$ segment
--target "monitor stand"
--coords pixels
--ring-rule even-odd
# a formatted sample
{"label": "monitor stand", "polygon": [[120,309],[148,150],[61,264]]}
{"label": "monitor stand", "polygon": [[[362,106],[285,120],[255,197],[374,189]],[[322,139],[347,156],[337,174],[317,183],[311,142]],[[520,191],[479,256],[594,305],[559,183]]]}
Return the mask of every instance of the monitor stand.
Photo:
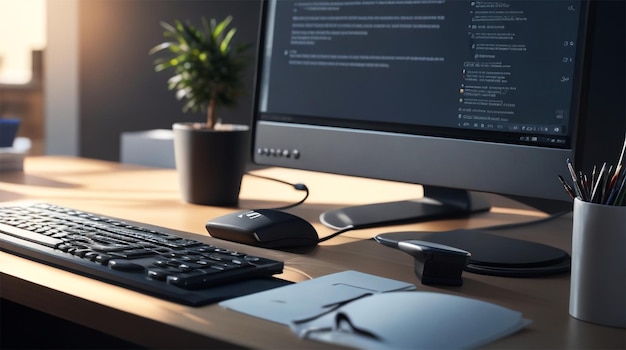
{"label": "monitor stand", "polygon": [[[376,240],[381,243],[392,246],[401,240],[424,240],[446,245],[469,251],[472,256],[465,270],[469,272],[498,276],[517,277],[534,277],[566,272],[570,269],[571,259],[568,253],[558,248],[532,242],[495,235],[481,230],[456,230],[444,232],[394,232],[377,235]],[[320,215],[321,222],[325,225],[338,230],[347,228],[358,229],[449,218],[470,215],[474,213],[487,211],[491,208],[489,202],[479,194],[464,190],[428,186],[424,186],[424,197],[416,200],[399,201],[347,207],[325,212]]]}
{"label": "monitor stand", "polygon": [[487,211],[491,208],[488,200],[479,194],[465,190],[431,186],[424,186],[424,197],[419,199],[354,206],[346,207],[325,212],[320,215],[320,219],[323,224],[334,229],[341,229],[349,227],[356,229],[381,226],[385,226],[404,223],[435,220],[470,215],[474,213]]}

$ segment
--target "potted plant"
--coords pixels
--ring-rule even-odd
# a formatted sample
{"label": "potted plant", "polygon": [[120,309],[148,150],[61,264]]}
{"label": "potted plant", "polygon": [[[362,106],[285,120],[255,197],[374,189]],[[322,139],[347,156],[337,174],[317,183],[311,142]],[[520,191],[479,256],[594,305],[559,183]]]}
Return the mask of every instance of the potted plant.
{"label": "potted plant", "polygon": [[173,25],[161,21],[166,41],[149,50],[150,55],[164,52],[168,54],[158,58],[154,61],[156,72],[172,71],[173,75],[168,79],[168,89],[176,91],[176,99],[184,101],[183,112],[192,111],[206,111],[206,119],[204,123],[181,122],[173,124],[176,168],[179,174],[182,196],[185,201],[198,204],[232,206],[237,205],[241,181],[247,160],[247,147],[249,136],[248,125],[222,125],[215,115],[219,106],[229,107],[235,105],[239,96],[244,93],[242,75],[250,59],[245,53],[249,45],[233,45],[232,40],[236,32],[235,28],[229,28],[233,18],[229,16],[221,21],[202,19],[202,28],[197,28],[191,24],[175,20]]}

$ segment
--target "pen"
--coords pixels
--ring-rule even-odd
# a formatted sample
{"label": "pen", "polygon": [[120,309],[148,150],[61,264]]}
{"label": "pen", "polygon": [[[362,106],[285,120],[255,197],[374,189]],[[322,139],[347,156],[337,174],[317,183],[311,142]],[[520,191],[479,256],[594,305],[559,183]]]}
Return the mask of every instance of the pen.
{"label": "pen", "polygon": [[606,168],[606,163],[604,163],[597,177],[596,182],[593,188],[590,201],[593,202],[597,202],[597,198],[600,196],[599,191],[601,191],[599,188],[603,179]]}
{"label": "pen", "polygon": [[592,180],[591,182],[592,184],[595,183],[596,179],[597,166],[595,165],[594,164],[592,171]]}
{"label": "pen", "polygon": [[580,171],[578,171],[578,182],[581,193],[583,198],[589,198],[590,194],[591,191],[588,191],[585,181],[583,173]]}
{"label": "pen", "polygon": [[609,184],[609,189],[615,188],[614,187],[620,176],[621,171],[622,167],[621,164],[617,166],[615,172],[611,178],[611,180]]}
{"label": "pen", "polygon": [[558,175],[558,177],[560,181],[564,187],[567,193],[570,197],[571,199],[575,199],[576,197],[576,196],[573,190],[569,184],[567,184],[561,175]]}
{"label": "pen", "polygon": [[626,170],[624,162],[626,161],[626,135],[622,146],[617,165],[609,164],[605,161],[601,167],[593,166],[590,176],[580,171],[577,172],[570,158],[566,160],[568,170],[574,185],[571,185],[562,176],[558,176],[559,180],[570,198],[603,205],[622,206],[626,206]]}
{"label": "pen", "polygon": [[573,166],[570,159],[568,158],[566,162],[567,162],[568,169],[572,178],[573,184],[573,189],[575,190],[576,196],[577,197],[582,200],[586,200],[585,199],[580,188],[578,184],[578,180]]}
{"label": "pen", "polygon": [[603,180],[601,197],[599,203],[604,203],[607,199],[607,198],[610,193],[610,187],[609,189],[611,174],[613,170],[613,166],[611,165],[605,175]]}
{"label": "pen", "polygon": [[615,180],[612,185],[613,189],[612,192],[615,192],[614,198],[611,204],[616,205],[626,205],[626,171],[623,171],[624,165],[624,161],[626,150],[626,135],[625,133],[624,141],[621,152],[618,162],[615,174],[614,176]]}
{"label": "pen", "polygon": [[567,158],[567,167],[569,170],[570,174],[572,177],[572,181],[574,182],[574,186],[573,187],[576,194],[576,197],[580,198],[582,200],[587,200],[581,188],[580,183],[576,174],[576,170],[574,170],[574,166],[569,158]]}
{"label": "pen", "polygon": [[[607,198],[605,203],[603,204],[610,205],[617,205],[617,201],[619,198],[619,186],[613,186],[609,195]],[[616,177],[614,176],[613,176],[614,178]]]}
{"label": "pen", "polygon": [[625,174],[622,178],[621,183],[619,187],[616,191],[615,198],[612,204],[615,205],[626,205],[626,172]]}
{"label": "pen", "polygon": [[626,151],[626,134],[625,134],[623,147],[622,148],[619,160],[618,161],[618,166],[623,166],[623,163]]}

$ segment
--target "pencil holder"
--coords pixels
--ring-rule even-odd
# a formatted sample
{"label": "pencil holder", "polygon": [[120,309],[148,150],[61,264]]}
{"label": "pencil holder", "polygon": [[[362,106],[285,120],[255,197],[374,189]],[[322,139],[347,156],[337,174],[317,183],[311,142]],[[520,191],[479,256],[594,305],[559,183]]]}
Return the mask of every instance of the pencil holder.
{"label": "pencil holder", "polygon": [[612,206],[590,203],[575,198],[573,216],[572,261],[569,314],[578,319],[607,326],[620,327],[626,327],[626,206]]}

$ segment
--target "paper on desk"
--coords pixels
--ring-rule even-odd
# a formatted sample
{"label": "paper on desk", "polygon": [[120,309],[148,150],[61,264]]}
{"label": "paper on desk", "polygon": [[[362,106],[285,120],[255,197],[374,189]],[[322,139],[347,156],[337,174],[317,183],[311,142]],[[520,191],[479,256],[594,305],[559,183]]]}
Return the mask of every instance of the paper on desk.
{"label": "paper on desk", "polygon": [[390,292],[365,297],[354,301],[307,323],[299,324],[292,323],[291,328],[299,337],[362,349],[461,349],[478,347],[518,331],[530,323],[518,312],[493,304],[469,298],[440,293],[424,292]]}
{"label": "paper on desk", "polygon": [[385,292],[404,290],[415,290],[415,285],[355,271],[345,271],[298,283],[224,301],[219,304],[223,307],[250,315],[286,325],[290,325],[293,320],[300,319],[319,314],[328,310],[338,304],[367,295]]}

